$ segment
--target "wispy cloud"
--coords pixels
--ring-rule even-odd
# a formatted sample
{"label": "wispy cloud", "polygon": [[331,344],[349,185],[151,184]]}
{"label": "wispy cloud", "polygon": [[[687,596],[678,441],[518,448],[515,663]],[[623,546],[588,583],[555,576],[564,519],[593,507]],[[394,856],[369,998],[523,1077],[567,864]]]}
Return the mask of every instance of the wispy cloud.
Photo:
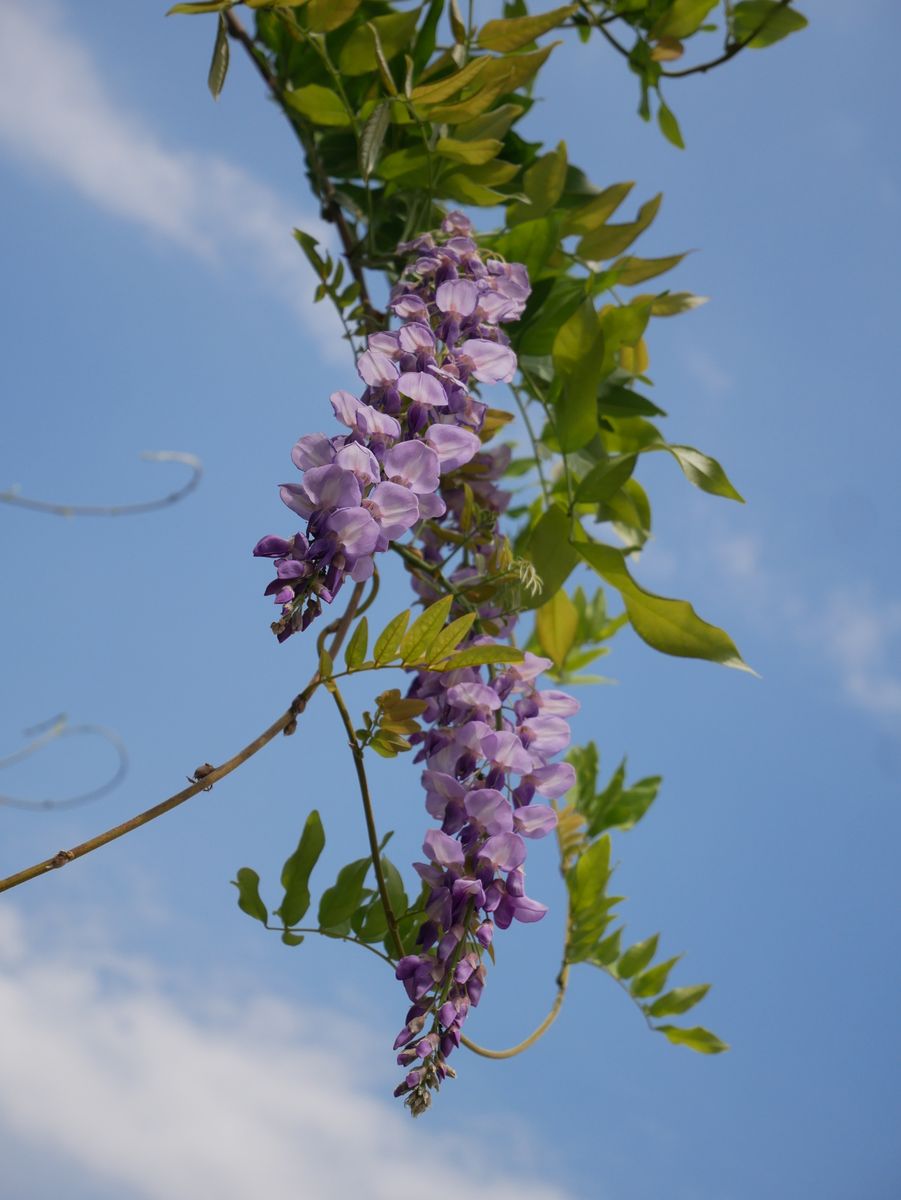
{"label": "wispy cloud", "polygon": [[731,391],[734,384],[733,378],[716,360],[708,351],[696,347],[685,353],[685,361],[688,371],[711,396],[718,399]]}
{"label": "wispy cloud", "polygon": [[780,572],[767,563],[760,540],[750,535],[715,539],[714,554],[724,574],[736,584],[744,601],[758,614],[764,614],[769,625],[774,619],[796,642],[814,649],[832,667],[845,700],[859,708],[894,723],[901,715],[901,602],[879,598],[871,588],[834,588],[813,601],[787,572]]}
{"label": "wispy cloud", "polygon": [[478,1160],[478,1187],[497,1200],[567,1200],[563,1190],[536,1177],[528,1162],[515,1168],[495,1154],[491,1165],[478,1145],[461,1155],[467,1136],[446,1112],[430,1129],[428,1116],[414,1126],[392,1101],[376,1098],[365,1063],[372,1055],[371,1032],[329,1013],[297,1010],[272,997],[209,999],[163,980],[152,963],[104,949],[95,932],[62,946],[46,943],[44,929],[25,927],[11,907],[0,912],[0,1125],[60,1164],[60,1178],[76,1171],[115,1186],[122,1200],[194,1200],[198,1197],[239,1200],[255,1196],[303,1196],[305,1200],[343,1200],[348,1195],[374,1200],[418,1200],[427,1185],[449,1194],[472,1186],[472,1162]]}
{"label": "wispy cloud", "polygon": [[128,110],[128,100],[110,93],[87,46],[66,28],[60,13],[50,4],[0,0],[0,148],[21,161],[68,185],[103,210],[138,225],[213,265],[229,259],[256,273],[260,281],[289,303],[303,318],[332,333],[332,315],[312,305],[313,282],[291,238],[291,227],[299,224],[318,237],[328,238],[319,219],[293,206],[234,163],[166,143],[139,114]]}

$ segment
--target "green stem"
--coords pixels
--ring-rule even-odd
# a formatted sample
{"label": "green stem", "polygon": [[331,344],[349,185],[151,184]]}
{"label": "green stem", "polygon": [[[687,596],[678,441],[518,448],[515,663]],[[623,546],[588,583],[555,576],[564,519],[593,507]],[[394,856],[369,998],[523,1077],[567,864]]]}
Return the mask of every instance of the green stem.
{"label": "green stem", "polygon": [[337,707],[347,735],[354,762],[360,790],[371,853],[371,857],[379,894],[383,906],[388,927],[398,958],[402,957],[404,952],[396,920],[388,894],[382,866],[373,808],[365,768],[363,751],[356,736],[352,720],[334,678],[324,681]]}
{"label": "green stem", "polygon": [[374,946],[350,935],[341,934],[314,927],[292,927],[285,929],[279,926],[265,925],[266,930],[282,933],[287,932],[294,934],[310,935],[314,934],[334,940],[340,940],[360,947],[368,951],[391,966],[395,966],[395,960],[380,951]]}

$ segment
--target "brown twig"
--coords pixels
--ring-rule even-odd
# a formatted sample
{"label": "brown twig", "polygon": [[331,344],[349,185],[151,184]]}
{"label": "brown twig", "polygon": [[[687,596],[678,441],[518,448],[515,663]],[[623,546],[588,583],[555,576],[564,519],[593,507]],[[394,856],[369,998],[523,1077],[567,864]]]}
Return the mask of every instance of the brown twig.
{"label": "brown twig", "polygon": [[[0,881],[0,892],[4,892],[61,867],[145,825],[177,807],[200,792],[208,790],[218,781],[231,773],[257,753],[281,732],[292,733],[298,717],[322,681],[317,670],[305,688],[294,699],[289,707],[260,735],[223,764],[208,771],[206,763],[199,779],[197,772],[190,785],[160,803],[128,820],[68,850],[60,850],[57,854]],[[333,656],[338,652],[356,612],[364,586],[359,583],[354,589],[347,608],[336,625],[330,652]]]}
{"label": "brown twig", "polygon": [[[727,47],[723,54],[714,59],[695,66],[674,71],[662,69],[660,75],[666,78],[682,78],[697,74],[702,74],[730,60],[749,45],[763,30],[776,12],[789,6],[792,0],[780,0],[775,9],[769,10],[761,22],[745,38]],[[630,51],[619,42],[605,27],[605,23],[593,21],[591,23],[622,56],[630,58]]]}

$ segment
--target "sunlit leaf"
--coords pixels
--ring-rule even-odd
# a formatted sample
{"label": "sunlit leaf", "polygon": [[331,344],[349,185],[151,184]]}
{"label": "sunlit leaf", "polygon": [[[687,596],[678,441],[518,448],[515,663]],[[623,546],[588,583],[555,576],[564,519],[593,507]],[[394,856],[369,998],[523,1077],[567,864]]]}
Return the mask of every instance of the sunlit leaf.
{"label": "sunlit leaf", "polygon": [[446,596],[428,607],[414,622],[401,641],[399,651],[404,663],[418,662],[445,623],[453,602],[453,596]]}
{"label": "sunlit leaf", "polygon": [[410,610],[405,610],[391,620],[377,639],[374,648],[374,660],[378,665],[390,661],[397,655],[399,646],[407,626],[410,615]]}
{"label": "sunlit leaf", "polygon": [[775,0],[742,0],[733,7],[733,28],[735,39],[742,43],[751,36],[748,46],[753,49],[765,48],[808,25],[807,19],[800,12]]}
{"label": "sunlit leaf", "polygon": [[264,925],[268,923],[268,911],[259,894],[259,874],[251,868],[243,867],[237,871],[236,879],[232,883],[238,890],[238,904],[241,910]]}
{"label": "sunlit leaf", "polygon": [[364,615],[358,623],[346,647],[344,655],[346,666],[351,670],[359,665],[365,660],[368,643],[368,626],[367,619]]}
{"label": "sunlit leaf", "polygon": [[505,53],[522,48],[534,41],[540,36],[559,26],[579,8],[578,4],[571,4],[540,14],[488,21],[479,31],[478,42],[481,48]]}
{"label": "sunlit leaf", "polygon": [[700,1053],[709,1054],[715,1054],[723,1052],[729,1049],[728,1044],[723,1042],[710,1031],[702,1027],[682,1028],[669,1025],[656,1026],[658,1031],[663,1033],[672,1044],[683,1045]]}

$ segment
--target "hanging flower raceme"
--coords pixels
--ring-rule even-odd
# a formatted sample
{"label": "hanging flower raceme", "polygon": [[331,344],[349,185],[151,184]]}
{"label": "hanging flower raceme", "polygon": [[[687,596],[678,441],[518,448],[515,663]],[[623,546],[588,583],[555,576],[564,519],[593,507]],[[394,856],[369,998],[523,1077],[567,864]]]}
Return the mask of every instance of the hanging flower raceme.
{"label": "hanging flower raceme", "polygon": [[512,380],[517,361],[498,324],[518,318],[530,291],[525,270],[520,265],[482,261],[467,218],[452,213],[438,236],[427,235],[399,248],[413,259],[392,296],[391,308],[401,320],[399,329],[372,334],[356,365],[363,387],[360,397],[341,390],[330,396],[334,415],[348,432],[330,437],[320,433],[300,437],[291,456],[303,479],[280,486],[281,499],[306,525],[290,539],[267,535],[255,546],[254,555],[275,559],[276,577],[265,590],[283,610],[273,628],[281,641],[308,625],[335,598],[348,576],[359,583],[372,575],[374,556],[423,520],[443,517],[447,505],[440,495],[441,477],[469,463],[481,448],[479,436],[487,407],[468,390],[471,379],[484,385]]}
{"label": "hanging flower raceme", "polygon": [[[470,388],[511,381],[518,363],[501,325],[520,317],[531,290],[524,266],[482,258],[463,214],[451,213],[439,231],[398,247],[410,260],[389,300],[400,327],[371,335],[356,364],[363,386],[359,396],[341,390],[330,397],[334,415],[347,431],[332,438],[320,433],[302,436],[291,453],[302,480],[281,485],[281,499],[306,525],[290,539],[271,536],[261,539],[253,553],[275,559],[276,577],[266,589],[283,608],[274,628],[281,640],[306,627],[337,594],[348,575],[358,583],[372,575],[374,556],[411,530],[424,564],[443,568],[446,538],[469,549],[449,578],[457,590],[478,574],[473,562],[494,560],[507,541],[495,528],[511,497],[496,485],[509,461],[509,448],[483,450],[479,435],[488,409]],[[548,910],[525,892],[526,841],[547,836],[556,827],[555,801],[573,785],[574,769],[553,760],[570,742],[567,718],[579,704],[563,692],[538,690],[536,680],[552,663],[528,653],[501,672],[482,667],[416,673],[408,694],[427,704],[421,718],[429,728],[410,739],[417,744],[427,811],[437,823],[423,838],[423,861],[413,865],[426,885],[425,919],[419,930],[416,953],[401,958],[395,967],[411,1005],[394,1047],[407,1075],[397,1089],[415,1116],[429,1106],[431,1094],[453,1070],[446,1060],[460,1042],[467,1013],[479,1002],[486,976],[483,955],[497,929],[540,920]],[[494,636],[511,637],[517,616],[489,598],[479,603],[467,645],[477,645],[487,626]],[[441,598],[442,589],[426,572],[412,574],[414,588],[426,603]],[[466,509],[476,505],[483,523],[467,528]]]}

